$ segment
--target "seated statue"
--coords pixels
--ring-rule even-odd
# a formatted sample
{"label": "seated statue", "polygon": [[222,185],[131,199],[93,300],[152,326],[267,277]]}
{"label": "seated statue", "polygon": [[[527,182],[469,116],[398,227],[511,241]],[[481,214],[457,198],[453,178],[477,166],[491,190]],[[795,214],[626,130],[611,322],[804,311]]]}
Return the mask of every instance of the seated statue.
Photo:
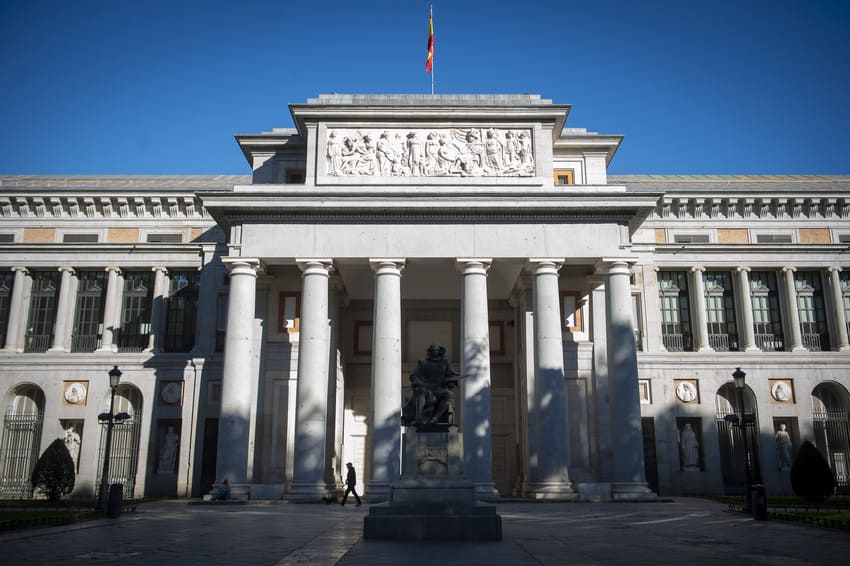
{"label": "seated statue", "polygon": [[457,386],[460,373],[453,371],[445,357],[446,349],[438,344],[434,343],[429,346],[426,359],[418,361],[416,369],[410,377],[413,393],[403,407],[401,421],[404,426],[415,426],[435,424],[453,425],[454,413],[452,389]]}

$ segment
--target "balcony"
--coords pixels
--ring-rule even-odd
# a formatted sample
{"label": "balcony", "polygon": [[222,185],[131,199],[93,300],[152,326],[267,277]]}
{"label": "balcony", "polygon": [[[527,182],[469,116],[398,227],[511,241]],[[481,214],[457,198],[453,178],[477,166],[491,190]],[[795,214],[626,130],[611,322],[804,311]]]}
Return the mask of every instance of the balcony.
{"label": "balcony", "polygon": [[40,353],[47,352],[51,344],[52,339],[52,335],[48,334],[27,334],[25,338],[25,344],[24,351],[28,353]]}
{"label": "balcony", "polygon": [[755,343],[758,348],[763,351],[785,351],[784,342],[781,336],[773,334],[755,334]]}
{"label": "balcony", "polygon": [[86,353],[95,352],[101,343],[101,337],[98,335],[72,335],[71,352],[79,352]]}

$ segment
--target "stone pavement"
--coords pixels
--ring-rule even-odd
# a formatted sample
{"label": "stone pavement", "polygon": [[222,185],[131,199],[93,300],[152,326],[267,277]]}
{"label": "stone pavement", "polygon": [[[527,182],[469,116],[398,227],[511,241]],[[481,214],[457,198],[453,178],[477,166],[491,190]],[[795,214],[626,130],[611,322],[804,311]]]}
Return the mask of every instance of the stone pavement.
{"label": "stone pavement", "polygon": [[507,500],[496,505],[503,519],[503,540],[498,542],[414,541],[362,540],[362,524],[369,507],[310,505],[278,502],[216,505],[193,505],[181,500],[145,504],[116,520],[101,519],[72,525],[0,534],[0,564],[29,565],[84,564],[147,565],[317,565],[364,566],[436,564],[447,565],[598,565],[683,564],[687,566],[714,565],[817,565],[845,563],[850,552],[850,533],[772,521],[760,522],[727,511],[725,506],[707,500],[679,498],[655,503],[542,503]]}

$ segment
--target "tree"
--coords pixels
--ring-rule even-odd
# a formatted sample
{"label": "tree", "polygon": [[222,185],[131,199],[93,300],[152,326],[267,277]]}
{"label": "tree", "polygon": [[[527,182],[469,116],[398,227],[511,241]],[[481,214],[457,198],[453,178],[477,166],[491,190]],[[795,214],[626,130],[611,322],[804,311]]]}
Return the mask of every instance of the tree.
{"label": "tree", "polygon": [[830,496],[833,492],[835,483],[834,475],[827,461],[818,449],[810,441],[805,441],[800,448],[791,468],[790,475],[792,488],[795,494],[807,500],[819,500]]}
{"label": "tree", "polygon": [[31,484],[34,490],[40,490],[50,501],[56,501],[73,490],[75,483],[75,476],[74,463],[62,439],[57,439],[51,443],[36,463],[31,476]]}

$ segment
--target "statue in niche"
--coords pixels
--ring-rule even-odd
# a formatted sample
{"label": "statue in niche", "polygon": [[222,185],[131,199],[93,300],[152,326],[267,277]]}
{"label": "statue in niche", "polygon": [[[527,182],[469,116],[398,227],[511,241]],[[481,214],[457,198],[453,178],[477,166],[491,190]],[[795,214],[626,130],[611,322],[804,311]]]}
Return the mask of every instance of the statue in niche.
{"label": "statue in niche", "polygon": [[680,433],[680,447],[683,466],[685,470],[699,470],[699,445],[694,431],[689,423],[686,423]]}
{"label": "statue in niche", "polygon": [[74,425],[70,425],[67,429],[64,430],[63,438],[64,442],[73,462],[75,472],[78,468],[78,460],[81,443],[81,439],[79,434],[76,430]]}
{"label": "statue in niche", "polygon": [[160,455],[158,473],[171,473],[175,472],[177,454],[177,450],[179,442],[179,436],[175,431],[173,426],[169,426],[163,438],[162,445],[160,451]]}
{"label": "statue in niche", "polygon": [[449,362],[445,357],[446,349],[437,343],[432,343],[427,350],[427,358],[418,361],[416,369],[410,377],[413,393],[403,407],[401,421],[404,426],[454,425],[453,389],[458,385],[459,373],[451,369]]}
{"label": "statue in niche", "polygon": [[791,469],[792,461],[792,441],[785,424],[780,424],[779,428],[775,434],[775,438],[777,453],[777,459],[778,469],[781,471],[787,471]]}

